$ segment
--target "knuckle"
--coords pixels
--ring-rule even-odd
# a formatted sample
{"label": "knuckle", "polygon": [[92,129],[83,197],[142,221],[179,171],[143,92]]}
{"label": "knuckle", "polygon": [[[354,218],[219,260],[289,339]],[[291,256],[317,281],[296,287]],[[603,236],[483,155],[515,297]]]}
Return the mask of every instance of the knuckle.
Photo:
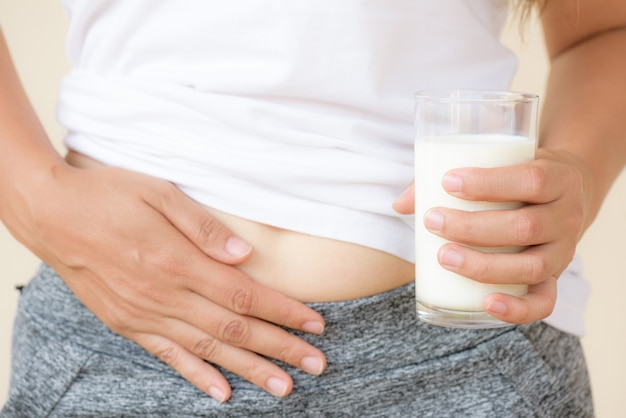
{"label": "knuckle", "polygon": [[216,357],[219,347],[219,342],[215,339],[211,337],[204,337],[195,343],[192,349],[193,352],[201,358],[208,360],[214,359]]}
{"label": "knuckle", "polygon": [[536,193],[542,190],[547,184],[549,180],[550,176],[548,171],[546,167],[542,165],[537,164],[530,167],[528,173],[527,185],[532,192]]}
{"label": "knuckle", "polygon": [[515,221],[512,231],[514,235],[513,238],[517,244],[525,246],[533,244],[533,240],[539,229],[538,221],[527,212],[522,211]]}
{"label": "knuckle", "polygon": [[278,346],[275,353],[273,356],[274,358],[283,362],[294,364],[298,357],[296,353],[296,345],[292,344],[282,345],[279,348]]}
{"label": "knuckle", "polygon": [[175,346],[171,344],[164,344],[159,347],[153,350],[153,354],[165,363],[173,367],[177,364],[180,357],[180,350]]}
{"label": "knuckle", "polygon": [[108,312],[106,316],[103,320],[109,328],[113,331],[118,334],[123,335],[132,328],[128,326],[128,325],[123,316],[118,312],[114,311],[112,312]]}
{"label": "knuckle", "polygon": [[169,249],[165,247],[152,247],[136,251],[135,256],[136,264],[144,266],[149,266],[155,269],[159,272],[164,273],[172,277],[177,277],[180,273],[185,264],[184,260],[175,252],[173,248]]}
{"label": "knuckle", "polygon": [[545,259],[541,257],[537,256],[529,257],[526,267],[527,272],[526,275],[528,284],[533,285],[538,284],[544,281],[546,276],[547,267],[547,263]]}
{"label": "knuckle", "polygon": [[248,340],[250,333],[249,325],[245,320],[238,318],[224,322],[219,328],[220,339],[225,342],[231,345],[237,346],[241,346],[244,342]]}
{"label": "knuckle", "polygon": [[[471,263],[471,268],[472,270],[470,274],[473,279],[482,282],[488,282],[491,274],[490,262],[485,262],[481,260],[476,260],[476,262]],[[494,256],[491,254],[485,254],[484,255],[491,259]]]}
{"label": "knuckle", "polygon": [[138,282],[134,284],[134,288],[129,291],[129,296],[133,298],[128,302],[137,304],[137,308],[142,308],[145,316],[154,308],[157,307],[163,308],[168,307],[176,307],[177,300],[174,296],[174,292],[170,289],[159,289],[154,283],[147,281]]}
{"label": "knuckle", "polygon": [[[126,307],[118,305],[111,309],[106,310],[103,315],[103,321],[107,326],[109,328],[116,333],[122,335],[126,335],[136,330],[137,326],[136,320],[142,317],[136,312],[128,311],[133,308],[126,306]],[[138,311],[135,308],[134,311]]]}
{"label": "knuckle", "polygon": [[216,242],[221,238],[222,234],[222,226],[219,221],[214,218],[207,216],[201,222],[198,228],[196,238],[197,242],[200,246],[205,248],[210,247],[214,247]]}
{"label": "knuckle", "polygon": [[576,168],[572,166],[566,166],[566,177],[570,179],[570,184],[569,182],[570,187],[574,189],[574,190],[578,190],[582,192],[585,188],[585,177],[581,171]]}
{"label": "knuckle", "polygon": [[[566,265],[569,265],[572,261],[574,258],[576,254],[576,244],[572,245],[567,249],[565,258],[566,262]],[[558,274],[560,275],[560,274],[562,271]]]}
{"label": "knuckle", "polygon": [[169,182],[155,179],[149,179],[156,181],[152,181],[151,187],[158,193],[158,196],[164,206],[170,206],[171,202],[175,202],[176,200],[180,198],[180,192],[178,188],[173,184]]}
{"label": "knuckle", "polygon": [[259,381],[258,385],[260,386],[260,377],[266,374],[264,370],[263,364],[258,364],[255,362],[249,362],[251,363],[239,364],[237,367],[237,374],[247,380],[252,382]]}
{"label": "knuckle", "polygon": [[252,289],[244,287],[237,286],[231,290],[230,295],[228,298],[230,307],[232,311],[244,315],[248,315],[252,314],[256,305],[256,296]]}
{"label": "knuckle", "polygon": [[568,230],[574,231],[578,234],[584,224],[585,220],[585,212],[582,206],[577,206],[572,209],[570,215],[570,227]]}

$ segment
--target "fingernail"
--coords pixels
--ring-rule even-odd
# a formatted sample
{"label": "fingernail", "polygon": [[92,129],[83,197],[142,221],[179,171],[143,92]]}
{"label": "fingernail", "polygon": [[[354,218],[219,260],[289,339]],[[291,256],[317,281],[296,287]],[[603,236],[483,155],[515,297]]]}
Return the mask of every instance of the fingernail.
{"label": "fingernail", "polygon": [[288,384],[282,380],[278,378],[273,377],[267,380],[267,386],[271,393],[278,397],[284,397],[288,388]]}
{"label": "fingernail", "polygon": [[442,180],[442,184],[445,190],[449,192],[460,192],[462,188],[462,184],[463,180],[460,176],[453,174],[445,174]]}
{"label": "fingernail", "polygon": [[432,209],[425,213],[424,219],[424,223],[426,227],[430,230],[435,231],[439,231],[442,229],[444,220],[443,214],[438,210]]}
{"label": "fingernail", "polygon": [[231,236],[226,242],[225,248],[228,253],[233,256],[238,257],[242,257],[248,255],[252,248],[251,245],[242,239],[236,236]]}
{"label": "fingernail", "polygon": [[488,304],[487,308],[487,312],[488,312],[501,315],[506,313],[507,311],[507,307],[504,303],[496,301],[493,301]]}
{"label": "fingernail", "polygon": [[315,357],[306,357],[302,359],[301,365],[302,369],[308,373],[315,375],[320,375],[323,371],[324,366],[324,362],[320,359]]}
{"label": "fingernail", "polygon": [[445,248],[441,250],[439,257],[441,264],[452,267],[458,267],[462,265],[463,259],[463,255],[459,252],[452,248]]}
{"label": "fingernail", "polygon": [[222,403],[226,401],[226,396],[224,392],[220,389],[216,387],[210,387],[209,390],[209,395],[219,402]]}
{"label": "fingernail", "polygon": [[302,331],[309,333],[315,334],[319,334],[323,333],[324,329],[324,325],[322,323],[315,321],[306,321],[302,326]]}

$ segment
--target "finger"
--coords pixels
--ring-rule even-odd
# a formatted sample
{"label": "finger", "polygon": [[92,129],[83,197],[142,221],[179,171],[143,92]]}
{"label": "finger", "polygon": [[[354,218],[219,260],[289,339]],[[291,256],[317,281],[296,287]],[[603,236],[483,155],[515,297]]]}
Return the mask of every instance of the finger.
{"label": "finger", "polygon": [[[299,338],[282,329],[264,321],[249,317],[235,314],[227,310],[209,303],[199,295],[191,295],[186,305],[193,313],[189,318],[188,323],[229,346],[240,347],[286,363],[303,370],[308,373],[315,375],[321,374],[326,366],[326,360],[324,355],[321,351]],[[210,361],[214,359],[202,356]],[[206,318],[212,318],[208,322]]]}
{"label": "finger", "polygon": [[218,220],[209,214],[201,205],[190,198],[173,185],[166,183],[155,189],[158,190],[149,196],[147,203],[161,213],[192,242],[206,254],[218,261],[229,264],[237,264],[248,258],[252,251],[251,245],[233,233]]}
{"label": "finger", "polygon": [[210,280],[201,276],[192,281],[192,290],[207,299],[211,300],[230,311],[247,316],[259,318],[272,323],[314,334],[322,334],[325,324],[321,315],[301,302],[292,299],[276,291],[262,285],[252,280],[244,273],[232,267],[221,264],[211,260],[205,260],[205,268],[194,269],[196,271],[207,272],[204,276],[210,276]]}
{"label": "finger", "polygon": [[294,386],[290,375],[277,365],[253,352],[226,344],[204,333],[193,327],[179,321],[174,321],[174,325],[170,327],[172,331],[172,336],[182,347],[188,347],[189,351],[198,357],[220,366],[238,375],[275,396],[280,397],[288,395]]}
{"label": "finger", "polygon": [[547,280],[553,275],[562,270],[563,262],[558,260],[571,260],[571,255],[566,250],[551,244],[529,247],[518,253],[495,253],[481,251],[450,242],[441,247],[438,253],[438,261],[442,267],[466,277],[483,283],[496,284],[522,284],[535,285]]}
{"label": "finger", "polygon": [[570,179],[571,169],[562,164],[550,164],[544,160],[536,160],[529,163],[493,168],[461,168],[452,170],[445,174],[442,180],[442,185],[447,192],[455,196],[466,200],[499,202],[518,201],[533,203],[547,203],[559,198],[566,186],[563,181]]}
{"label": "finger", "polygon": [[402,214],[410,214],[414,213],[415,209],[414,186],[414,182],[411,182],[411,184],[397,199],[392,205],[393,209]]}
{"label": "finger", "polygon": [[160,336],[145,334],[138,334],[133,337],[133,340],[178,372],[184,378],[205,393],[220,402],[225,402],[231,397],[231,389],[229,384],[223,375],[216,369],[204,361],[199,357],[185,349],[180,345]]}
{"label": "finger", "polygon": [[[146,301],[143,297],[136,299],[144,300],[141,311],[137,312],[136,306],[127,304],[121,305],[118,299],[117,316],[123,316],[132,320],[121,318],[109,322],[119,323],[118,331],[124,334],[130,334],[134,332],[144,332],[156,334],[172,339],[173,333],[180,336],[174,340],[180,343],[183,338],[178,333],[184,324],[202,332],[227,346],[238,347],[276,359],[315,375],[321,374],[327,364],[323,353],[302,339],[271,323],[256,318],[235,313],[189,290],[179,291],[168,294],[153,294],[154,298]],[[182,344],[185,348],[198,354],[191,345]],[[177,327],[169,325],[172,321],[176,321]],[[152,315],[145,314],[152,311]]]}
{"label": "finger", "polygon": [[528,323],[548,317],[552,312],[556,303],[557,291],[557,278],[553,276],[547,280],[535,286],[530,286],[527,294],[521,297],[517,297],[500,293],[494,293],[487,296],[484,301],[483,305],[486,312],[498,319],[510,323],[519,324]]}
{"label": "finger", "polygon": [[431,232],[448,240],[474,246],[490,247],[501,246],[525,246],[541,244],[553,241],[561,237],[563,229],[562,225],[564,221],[561,213],[553,209],[552,203],[545,205],[530,205],[514,210],[488,210],[471,212],[439,207],[430,209],[424,216],[424,225]]}

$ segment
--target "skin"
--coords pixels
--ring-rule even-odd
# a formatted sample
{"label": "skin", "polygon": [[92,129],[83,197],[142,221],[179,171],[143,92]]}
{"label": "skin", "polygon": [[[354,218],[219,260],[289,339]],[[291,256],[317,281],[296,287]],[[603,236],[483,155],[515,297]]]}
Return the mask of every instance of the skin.
{"label": "skin", "polygon": [[[114,168],[83,170],[69,166],[52,147],[23,91],[4,44],[0,42],[0,165],[0,218],[15,237],[61,275],[69,287],[106,325],[162,359],[193,384],[219,401],[226,401],[232,392],[225,378],[203,358],[228,369],[277,396],[287,396],[294,385],[286,372],[257,354],[273,357],[317,375],[323,371],[327,361],[320,351],[274,324],[319,334],[323,331],[324,319],[299,302],[255,282],[235,266],[249,259],[253,249],[168,182]],[[464,199],[522,201],[530,204],[518,210],[486,214],[435,208],[425,220],[433,232],[456,243],[442,247],[439,260],[445,267],[481,282],[530,283],[530,294],[520,299],[496,293],[487,297],[484,305],[494,316],[517,324],[547,317],[555,303],[557,278],[571,259],[579,238],[595,217],[610,186],[626,161],[626,82],[626,57],[616,51],[626,51],[626,4],[621,0],[579,0],[576,9],[570,1],[554,0],[545,7],[543,19],[552,68],[542,121],[537,161],[518,166],[486,170],[468,168],[451,171],[442,182],[449,192]],[[488,255],[467,249],[464,245],[531,245],[529,249],[517,255]],[[410,187],[393,206],[401,213],[413,213],[413,191]]]}
{"label": "skin", "polygon": [[[441,183],[447,192],[462,199],[484,201],[521,201],[529,204],[518,209],[505,211],[466,212],[443,207],[433,208],[425,214],[424,224],[432,233],[454,242],[443,246],[438,253],[439,262],[444,268],[483,283],[530,284],[528,296],[517,297],[496,293],[487,296],[482,306],[493,316],[511,323],[526,323],[547,317],[553,310],[556,299],[556,281],[573,257],[577,243],[596,216],[612,184],[626,162],[626,86],[624,79],[626,69],[626,18],[626,3],[620,0],[553,0],[543,6],[542,21],[551,67],[539,130],[539,143],[535,162],[493,169],[461,168],[447,172]],[[519,254],[489,254],[470,249],[467,245],[480,246],[518,245],[530,247]],[[414,212],[413,188],[412,184],[394,204],[394,209],[406,214]]]}

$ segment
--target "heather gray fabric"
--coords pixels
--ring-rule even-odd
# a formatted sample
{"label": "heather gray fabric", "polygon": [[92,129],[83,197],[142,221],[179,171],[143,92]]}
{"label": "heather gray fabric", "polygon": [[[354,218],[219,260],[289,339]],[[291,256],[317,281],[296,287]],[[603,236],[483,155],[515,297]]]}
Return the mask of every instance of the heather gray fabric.
{"label": "heather gray fabric", "polygon": [[345,302],[312,304],[327,320],[327,330],[323,336],[303,336],[325,352],[328,358],[328,370],[319,378],[285,366],[295,380],[294,392],[286,399],[277,399],[231,373],[225,372],[233,387],[233,396],[227,404],[218,404],[184,380],[177,373],[133,343],[111,332],[78,301],[54,272],[44,265],[22,294],[14,333],[12,382],[8,401],[0,414],[1,418],[20,417],[207,417],[214,416],[245,417],[410,417],[592,417],[593,413],[590,388],[584,358],[578,339],[540,322],[528,325],[490,330],[458,330],[435,327],[420,323],[415,316],[412,284],[374,297]]}

